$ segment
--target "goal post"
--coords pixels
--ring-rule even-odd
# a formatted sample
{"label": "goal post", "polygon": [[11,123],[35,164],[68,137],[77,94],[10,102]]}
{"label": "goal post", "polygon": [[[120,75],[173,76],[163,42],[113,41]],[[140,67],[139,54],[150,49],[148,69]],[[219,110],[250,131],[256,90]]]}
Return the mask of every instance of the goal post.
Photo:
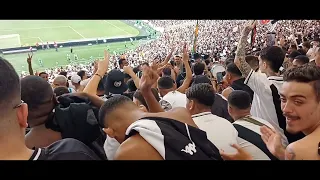
{"label": "goal post", "polygon": [[13,48],[17,47],[21,47],[20,35],[18,34],[11,34],[7,35],[0,35],[0,49]]}

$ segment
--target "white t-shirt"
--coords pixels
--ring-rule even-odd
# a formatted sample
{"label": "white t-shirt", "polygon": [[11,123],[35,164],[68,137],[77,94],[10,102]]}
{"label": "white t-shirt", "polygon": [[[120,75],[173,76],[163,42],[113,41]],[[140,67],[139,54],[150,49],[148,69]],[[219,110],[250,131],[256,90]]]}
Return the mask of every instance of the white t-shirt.
{"label": "white t-shirt", "polygon": [[[254,160],[270,160],[270,158],[261,150],[253,144],[242,138],[238,137],[237,140],[238,143],[240,147],[241,147],[252,156]],[[260,126],[257,125],[243,120],[236,120],[234,123],[242,126],[246,128],[251,130],[260,135],[262,135],[260,130]],[[260,118],[251,116],[251,118],[263,124],[264,124],[270,128],[274,129],[274,127],[267,121]]]}
{"label": "white t-shirt", "polygon": [[120,145],[120,144],[116,139],[112,138],[107,135],[107,137],[104,144],[104,150],[106,154],[108,160],[113,160],[116,152],[118,149]]}
{"label": "white t-shirt", "polygon": [[159,102],[163,109],[166,111],[170,110],[177,107],[182,107],[186,108],[187,98],[185,94],[181,93],[178,91],[171,91],[164,96],[160,102]]}
{"label": "white t-shirt", "polygon": [[279,132],[282,138],[282,143],[285,147],[286,146],[288,145],[288,141],[285,135],[284,136],[284,132],[280,127],[278,121],[277,115],[273,100],[272,93],[270,86],[272,83],[277,88],[278,92],[279,92],[282,87],[283,81],[283,77],[279,76],[273,76],[267,77],[266,74],[257,72],[251,70],[248,76],[245,81],[245,85],[246,84],[254,91],[254,95],[252,103],[251,112],[252,116],[258,117],[263,119],[271,123],[275,130]]}
{"label": "white t-shirt", "polygon": [[88,79],[90,78],[86,79],[80,82],[81,87],[82,86],[85,86],[89,83],[90,79]]}
{"label": "white t-shirt", "polygon": [[207,133],[207,137],[218,149],[222,149],[223,150],[227,153],[236,153],[236,150],[232,147],[229,145],[233,144],[237,144],[237,140],[238,134],[237,130],[234,127],[229,121],[225,119],[212,114],[211,112],[203,112],[205,113],[201,113],[193,115],[192,117],[195,123],[199,128]]}
{"label": "white t-shirt", "polygon": [[71,80],[68,80],[69,88],[71,88],[76,89],[74,85],[73,85]]}

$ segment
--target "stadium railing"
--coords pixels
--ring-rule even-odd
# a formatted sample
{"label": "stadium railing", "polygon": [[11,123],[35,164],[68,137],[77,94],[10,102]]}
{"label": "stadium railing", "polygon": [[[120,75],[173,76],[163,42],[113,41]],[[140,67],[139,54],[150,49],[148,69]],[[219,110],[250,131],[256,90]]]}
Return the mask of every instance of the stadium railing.
{"label": "stadium railing", "polygon": [[[77,40],[65,42],[57,42],[58,46],[66,47],[79,46],[83,46],[91,44],[99,44],[106,43],[125,42],[130,41],[130,39],[141,40],[147,39],[150,36],[132,36],[132,37],[106,38],[96,38],[80,40]],[[35,50],[39,50],[42,49],[42,45],[40,43],[39,46],[21,47],[11,48],[4,49],[0,49],[1,53],[4,54],[8,54],[21,53],[30,51],[29,48],[31,47]],[[49,48],[54,48],[54,42],[48,42]],[[46,48],[46,45],[48,44],[44,44],[44,48]]]}
{"label": "stadium railing", "polygon": [[[9,54],[22,53],[31,52],[31,51],[28,47],[27,49],[20,49],[16,50],[2,51],[2,54],[5,55]],[[36,48],[32,48],[32,53],[33,52],[37,51],[37,49]]]}

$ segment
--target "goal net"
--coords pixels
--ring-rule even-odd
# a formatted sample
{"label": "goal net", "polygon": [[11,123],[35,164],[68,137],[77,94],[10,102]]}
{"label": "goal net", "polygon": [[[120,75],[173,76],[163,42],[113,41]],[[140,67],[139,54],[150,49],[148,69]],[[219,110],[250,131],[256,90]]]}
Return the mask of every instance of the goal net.
{"label": "goal net", "polygon": [[17,47],[21,47],[20,35],[18,34],[12,34],[8,35],[0,35],[0,49],[13,48]]}

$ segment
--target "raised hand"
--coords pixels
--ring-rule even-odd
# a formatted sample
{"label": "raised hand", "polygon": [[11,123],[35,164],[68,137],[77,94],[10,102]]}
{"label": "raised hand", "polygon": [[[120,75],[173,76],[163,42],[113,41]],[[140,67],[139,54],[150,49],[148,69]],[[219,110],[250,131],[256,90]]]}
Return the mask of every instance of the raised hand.
{"label": "raised hand", "polygon": [[123,69],[126,74],[130,74],[130,72],[134,72],[133,71],[132,67],[128,66],[124,66]]}
{"label": "raised hand", "polygon": [[27,63],[30,64],[31,64],[32,59],[33,55],[32,53],[31,56],[29,52],[28,54]]}
{"label": "raised hand", "polygon": [[247,25],[245,27],[242,32],[242,34],[247,35],[249,34],[252,29],[256,26],[257,22],[257,20],[251,20],[253,21],[249,21]]}
{"label": "raised hand", "polygon": [[262,139],[266,145],[268,149],[272,154],[276,156],[279,152],[284,150],[284,149],[281,142],[281,138],[279,134],[273,130],[265,126],[262,126],[260,129],[260,130],[262,134]]}
{"label": "raised hand", "polygon": [[147,91],[151,90],[152,85],[157,82],[158,76],[155,71],[154,71],[150,68],[145,68],[143,72],[142,77],[141,76],[139,87],[141,91]]}
{"label": "raised hand", "polygon": [[188,63],[189,59],[189,55],[188,52],[187,43],[185,42],[183,46],[183,61],[187,61]]}
{"label": "raised hand", "polygon": [[109,60],[110,56],[108,52],[105,50],[104,51],[104,60],[100,61],[98,61],[98,68],[97,72],[99,75],[103,75],[107,72],[109,64]]}
{"label": "raised hand", "polygon": [[221,155],[224,160],[251,160],[253,159],[251,155],[245,151],[239,146],[236,144],[232,144],[231,146],[237,150],[237,153],[235,154],[226,154],[222,149],[220,152]]}

